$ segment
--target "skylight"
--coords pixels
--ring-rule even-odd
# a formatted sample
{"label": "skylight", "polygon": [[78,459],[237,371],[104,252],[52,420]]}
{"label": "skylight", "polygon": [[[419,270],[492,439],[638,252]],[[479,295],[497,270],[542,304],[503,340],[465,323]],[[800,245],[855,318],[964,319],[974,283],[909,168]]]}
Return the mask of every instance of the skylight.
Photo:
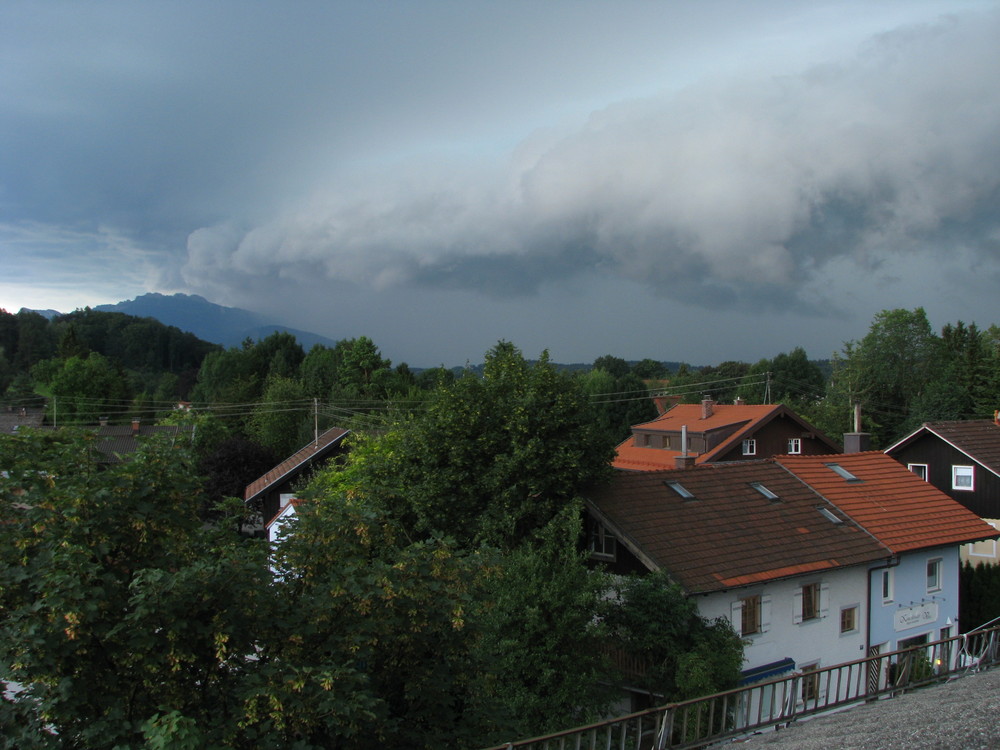
{"label": "skylight", "polygon": [[679,482],[675,481],[665,481],[664,484],[670,488],[680,496],[685,499],[694,499],[695,496]]}
{"label": "skylight", "polygon": [[828,520],[832,523],[838,525],[843,524],[843,519],[842,519],[834,514],[828,509],[824,507],[818,507],[817,510]]}
{"label": "skylight", "polygon": [[751,482],[749,486],[771,501],[776,501],[780,499],[778,495],[759,482]]}
{"label": "skylight", "polygon": [[840,465],[836,463],[826,463],[825,465],[848,482],[861,482],[862,480]]}

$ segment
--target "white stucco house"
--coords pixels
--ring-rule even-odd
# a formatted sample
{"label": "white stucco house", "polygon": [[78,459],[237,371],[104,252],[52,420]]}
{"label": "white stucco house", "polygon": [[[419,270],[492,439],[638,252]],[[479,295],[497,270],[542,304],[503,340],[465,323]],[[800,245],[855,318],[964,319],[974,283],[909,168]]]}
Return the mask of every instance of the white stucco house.
{"label": "white stucco house", "polygon": [[[619,472],[608,486],[595,490],[588,500],[592,556],[619,573],[663,570],[696,601],[702,617],[725,617],[745,640],[745,684],[796,670],[801,672],[863,658],[866,654],[893,650],[920,637],[935,638],[958,622],[958,545],[997,534],[994,529],[880,452],[822,456],[782,456],[771,460],[705,465],[665,471]],[[887,599],[880,588],[885,570],[889,572],[890,591]]]}

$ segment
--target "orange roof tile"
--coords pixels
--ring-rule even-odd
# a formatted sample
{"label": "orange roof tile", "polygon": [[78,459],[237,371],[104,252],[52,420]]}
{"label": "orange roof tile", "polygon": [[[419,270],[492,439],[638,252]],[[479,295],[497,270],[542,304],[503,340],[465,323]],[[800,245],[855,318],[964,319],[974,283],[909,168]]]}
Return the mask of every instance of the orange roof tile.
{"label": "orange roof tile", "polygon": [[[882,452],[873,451],[859,453],[818,456],[780,456],[774,460],[851,517],[861,526],[895,553],[936,546],[965,543],[998,536],[998,532],[977,516]],[[845,479],[829,466],[837,464],[857,479]]]}
{"label": "orange roof tile", "polygon": [[[652,421],[634,425],[632,429],[647,432],[664,432],[679,433],[684,426],[689,433],[703,433],[729,429],[733,432],[712,449],[697,456],[695,463],[707,463],[726,453],[745,436],[755,432],[776,417],[782,414],[803,424],[833,450],[837,449],[836,445],[814,427],[783,405],[713,404],[711,417],[702,418],[703,404],[677,404]],[[645,471],[659,469],[671,469],[675,467],[675,459],[682,452],[670,450],[636,446],[634,434],[618,445],[613,465],[617,469]]]}

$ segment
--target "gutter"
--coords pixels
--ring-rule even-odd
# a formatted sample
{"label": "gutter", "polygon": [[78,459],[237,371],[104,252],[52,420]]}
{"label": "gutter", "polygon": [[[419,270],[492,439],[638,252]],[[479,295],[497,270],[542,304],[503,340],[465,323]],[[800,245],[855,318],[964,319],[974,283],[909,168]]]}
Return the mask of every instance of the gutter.
{"label": "gutter", "polygon": [[896,567],[900,564],[900,559],[898,555],[892,555],[885,564],[872,567],[868,569],[867,586],[866,626],[865,639],[865,658],[870,657],[871,647],[871,633],[872,611],[873,606],[871,593],[872,591],[872,574],[874,571],[890,569]]}

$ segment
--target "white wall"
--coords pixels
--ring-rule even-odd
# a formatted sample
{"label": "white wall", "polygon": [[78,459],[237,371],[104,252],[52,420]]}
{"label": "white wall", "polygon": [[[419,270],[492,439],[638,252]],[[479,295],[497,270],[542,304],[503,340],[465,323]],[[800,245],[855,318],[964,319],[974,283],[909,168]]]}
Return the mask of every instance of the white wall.
{"label": "white wall", "polygon": [[[696,597],[701,615],[710,618],[723,617],[734,621],[733,604],[744,597],[760,594],[765,604],[762,616],[765,632],[747,636],[744,669],[750,669],[787,658],[794,659],[797,668],[814,664],[821,667],[863,658],[865,654],[867,603],[867,568],[854,567],[839,569]],[[801,610],[798,596],[802,586],[818,582],[821,586],[820,618],[796,623]],[[841,608],[857,606],[855,630],[844,634],[840,632]],[[737,618],[734,627],[739,633],[740,623]]]}
{"label": "white wall", "polygon": [[[882,652],[897,650],[900,640],[926,635],[928,641],[939,640],[942,629],[950,628],[950,635],[958,635],[959,564],[959,546],[917,551],[900,556],[898,565],[891,568],[891,596],[885,601],[882,596],[882,569],[872,569],[871,645],[880,646]],[[940,589],[928,590],[927,563],[931,560],[941,560]],[[980,623],[968,623],[973,626]]]}

